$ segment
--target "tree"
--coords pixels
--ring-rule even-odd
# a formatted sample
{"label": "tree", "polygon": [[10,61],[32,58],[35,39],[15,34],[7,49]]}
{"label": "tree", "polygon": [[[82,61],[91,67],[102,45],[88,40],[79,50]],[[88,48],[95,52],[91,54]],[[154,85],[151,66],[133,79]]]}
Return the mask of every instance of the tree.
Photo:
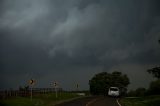
{"label": "tree", "polygon": [[108,73],[106,72],[101,72],[103,73],[96,74],[89,82],[90,88],[90,92],[93,94],[101,94],[106,91],[104,90],[106,89],[103,89],[108,87],[106,86],[110,84],[108,83],[110,79],[110,77]]}
{"label": "tree", "polygon": [[154,77],[158,79],[159,80],[153,81],[151,82],[148,90],[148,94],[151,95],[160,94],[160,67],[157,67],[147,70],[148,72],[149,73],[153,75]]}
{"label": "tree", "polygon": [[146,90],[145,88],[137,88],[135,92],[136,92],[136,96],[145,96]]}
{"label": "tree", "polygon": [[111,85],[114,86],[116,86],[121,88],[122,87],[127,87],[128,83],[129,85],[129,80],[126,74],[124,75],[123,76],[121,72],[113,72],[111,75],[111,83],[112,81]]}
{"label": "tree", "polygon": [[90,92],[93,94],[97,94],[95,95],[100,94],[107,94],[109,87],[114,86],[121,88],[126,88],[128,86],[129,82],[129,77],[128,79],[127,75],[124,74],[124,76],[121,72],[117,72],[118,71],[111,73],[112,74],[106,72],[102,72],[95,75],[89,82],[90,88]]}
{"label": "tree", "polygon": [[149,71],[147,72],[151,74],[156,78],[160,79],[160,67],[156,67],[154,68],[146,70]]}

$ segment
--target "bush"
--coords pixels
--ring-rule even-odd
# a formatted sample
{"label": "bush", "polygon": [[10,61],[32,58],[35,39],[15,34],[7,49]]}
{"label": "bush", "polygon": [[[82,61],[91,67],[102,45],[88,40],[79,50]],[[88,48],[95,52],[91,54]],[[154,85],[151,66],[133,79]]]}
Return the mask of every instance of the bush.
{"label": "bush", "polygon": [[136,90],[132,90],[127,93],[127,96],[137,96],[135,97],[145,96],[146,92],[146,89],[144,88],[137,88]]}
{"label": "bush", "polygon": [[159,95],[160,93],[160,80],[156,80],[156,81],[151,82],[148,90],[148,94],[151,95]]}

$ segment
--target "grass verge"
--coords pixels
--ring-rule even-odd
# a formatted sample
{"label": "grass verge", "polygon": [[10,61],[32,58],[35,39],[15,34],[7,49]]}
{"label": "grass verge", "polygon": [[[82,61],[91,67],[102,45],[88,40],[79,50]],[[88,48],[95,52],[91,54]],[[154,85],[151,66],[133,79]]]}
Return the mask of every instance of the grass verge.
{"label": "grass verge", "polygon": [[53,106],[58,103],[60,103],[67,100],[72,100],[70,99],[81,97],[74,93],[63,93],[59,94],[57,98],[56,98],[55,94],[51,93],[53,94],[41,94],[33,96],[32,102],[30,98],[31,97],[17,97],[1,100],[0,101],[0,106]]}
{"label": "grass verge", "polygon": [[152,96],[141,97],[133,98],[124,98],[120,100],[121,105],[124,106],[160,106],[160,95],[155,95],[157,96],[154,95]]}

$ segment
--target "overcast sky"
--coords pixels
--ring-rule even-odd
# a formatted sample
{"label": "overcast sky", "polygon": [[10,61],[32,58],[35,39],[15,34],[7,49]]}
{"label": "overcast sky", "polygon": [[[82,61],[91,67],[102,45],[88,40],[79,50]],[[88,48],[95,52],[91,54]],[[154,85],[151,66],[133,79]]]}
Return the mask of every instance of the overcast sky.
{"label": "overcast sky", "polygon": [[67,90],[75,90],[75,83],[79,83],[81,89],[85,90],[89,89],[88,82],[96,73],[107,71],[105,72],[121,71],[129,76],[131,83],[129,87],[130,89],[134,89],[138,87],[148,87],[149,82],[153,80],[152,76],[145,71],[148,69],[160,65],[160,44],[158,44],[158,39],[160,39],[160,0],[0,0],[0,89],[11,88],[17,88],[20,86],[24,86],[30,78],[34,78],[37,82],[35,87],[50,87],[51,82],[57,81],[61,87]]}

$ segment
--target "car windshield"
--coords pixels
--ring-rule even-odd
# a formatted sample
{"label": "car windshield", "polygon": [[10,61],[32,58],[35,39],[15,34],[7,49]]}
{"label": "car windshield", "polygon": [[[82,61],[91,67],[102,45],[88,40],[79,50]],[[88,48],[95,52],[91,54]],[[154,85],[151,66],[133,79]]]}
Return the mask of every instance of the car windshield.
{"label": "car windshield", "polygon": [[118,91],[118,89],[116,88],[110,88],[111,91]]}

